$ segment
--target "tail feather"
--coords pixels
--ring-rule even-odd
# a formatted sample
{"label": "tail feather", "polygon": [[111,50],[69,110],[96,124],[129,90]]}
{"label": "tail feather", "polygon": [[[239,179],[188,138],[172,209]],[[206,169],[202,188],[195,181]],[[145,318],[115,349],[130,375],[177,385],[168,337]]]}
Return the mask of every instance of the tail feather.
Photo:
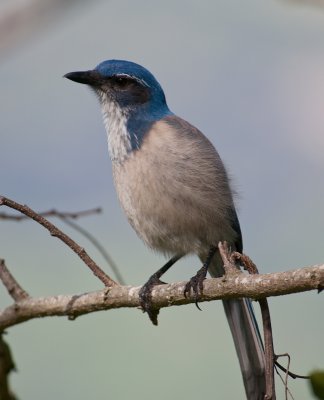
{"label": "tail feather", "polygon": [[[234,342],[242,373],[246,394],[248,400],[260,400],[264,399],[265,391],[265,362],[264,349],[260,333],[254,313],[251,300],[245,298],[241,299],[224,300],[223,304]],[[210,274],[215,277],[220,276],[220,270],[222,269],[219,258],[216,256],[209,269]]]}
{"label": "tail feather", "polygon": [[260,400],[264,399],[265,391],[265,373],[264,352],[262,343],[259,335],[259,331],[257,327],[250,299],[224,300],[223,304],[234,342],[240,365],[247,397],[248,400]]}

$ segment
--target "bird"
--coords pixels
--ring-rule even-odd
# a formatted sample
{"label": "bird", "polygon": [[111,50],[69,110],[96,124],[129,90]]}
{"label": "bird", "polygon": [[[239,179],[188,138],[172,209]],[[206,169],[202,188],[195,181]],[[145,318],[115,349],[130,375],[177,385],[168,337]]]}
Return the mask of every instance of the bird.
{"label": "bird", "polygon": [[[94,91],[99,100],[108,142],[108,150],[112,165],[114,183],[121,206],[136,233],[148,247],[169,257],[169,261],[150,277],[139,293],[141,306],[156,325],[158,312],[151,307],[152,290],[155,285],[162,284],[161,276],[182,257],[190,254],[197,255],[203,265],[188,282],[183,293],[187,296],[194,295],[197,305],[203,290],[203,282],[208,271],[212,277],[220,277],[225,273],[217,245],[221,241],[226,241],[231,249],[241,253],[243,249],[242,234],[234,203],[234,197],[228,174],[217,151],[209,139],[198,129],[172,112],[168,107],[163,89],[152,73],[141,65],[131,61],[113,59],[100,62],[94,69],[67,73],[64,77],[75,82],[87,85]],[[222,300],[233,338],[241,369],[247,400],[262,400],[265,394],[265,367],[264,350],[250,298]]]}

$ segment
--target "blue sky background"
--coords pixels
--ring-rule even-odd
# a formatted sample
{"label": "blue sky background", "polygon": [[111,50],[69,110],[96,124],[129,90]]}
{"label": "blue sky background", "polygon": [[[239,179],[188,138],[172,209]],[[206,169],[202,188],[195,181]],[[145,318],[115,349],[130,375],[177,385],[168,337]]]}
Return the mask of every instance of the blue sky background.
{"label": "blue sky background", "polygon": [[[89,90],[62,78],[66,72],[92,68],[105,59],[118,58],[136,61],[151,70],[164,88],[170,109],[202,130],[214,143],[233,177],[233,184],[239,194],[238,205],[246,253],[256,262],[261,272],[274,272],[323,262],[324,190],[324,9],[320,7],[293,6],[292,2],[275,0],[166,1],[112,1],[80,2],[52,20],[14,49],[3,53],[0,62],[0,192],[39,211],[54,208],[69,211],[102,206],[105,214],[82,219],[82,225],[99,238],[118,264],[128,284],[140,285],[164,262],[163,258],[145,248],[128,224],[119,207],[113,186],[105,133],[97,100]],[[20,398],[77,399],[100,398],[158,400],[167,398],[242,398],[243,387],[234,349],[220,301],[202,305],[204,312],[198,312],[193,305],[162,310],[159,328],[151,326],[146,316],[135,310],[119,310],[85,316],[71,322],[61,318],[32,321],[10,329],[7,338],[13,350],[18,370],[12,377],[12,385]],[[71,251],[33,222],[0,222],[0,255],[17,278],[33,296],[76,293],[100,289],[101,285]],[[322,296],[313,292],[270,299],[276,353],[288,352],[292,357],[291,369],[295,372],[304,374],[324,365],[323,334],[324,326]],[[165,278],[170,281],[188,279],[199,266],[198,259],[188,258],[177,265]],[[311,399],[305,381],[290,382],[290,387],[296,399]],[[63,226],[65,231],[82,244],[104,266],[103,260],[83,237]],[[1,306],[9,305],[11,301],[4,288],[0,286]],[[283,384],[277,381],[278,399],[284,398]]]}

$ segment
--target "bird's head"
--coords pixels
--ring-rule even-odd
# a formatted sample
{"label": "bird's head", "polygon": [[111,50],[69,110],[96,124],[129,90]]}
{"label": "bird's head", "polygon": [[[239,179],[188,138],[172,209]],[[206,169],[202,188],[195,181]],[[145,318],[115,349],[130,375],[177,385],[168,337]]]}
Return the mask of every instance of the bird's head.
{"label": "bird's head", "polygon": [[126,112],[132,112],[149,108],[152,113],[159,110],[167,108],[164,93],[160,85],[153,75],[145,68],[133,62],[121,60],[108,60],[101,63],[92,70],[66,73],[65,77],[76,82],[89,85],[97,94],[101,103],[114,103],[122,110]]}
{"label": "bird's head", "polygon": [[146,134],[154,123],[160,119],[171,113],[167,106],[164,93],[160,85],[153,75],[145,68],[133,62],[120,60],[109,60],[101,63],[92,70],[66,73],[65,77],[73,81],[90,86],[96,93],[100,101],[104,119],[104,123],[108,134],[108,140],[109,152],[112,160],[122,160],[134,150],[139,149]]}

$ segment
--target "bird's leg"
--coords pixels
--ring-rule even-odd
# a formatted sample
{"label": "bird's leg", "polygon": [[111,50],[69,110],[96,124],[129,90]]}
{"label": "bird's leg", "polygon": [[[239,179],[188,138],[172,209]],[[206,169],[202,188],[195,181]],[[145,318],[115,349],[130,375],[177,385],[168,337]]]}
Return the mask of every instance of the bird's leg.
{"label": "bird's leg", "polygon": [[206,278],[208,268],[215,253],[217,249],[215,246],[211,246],[208,253],[206,260],[203,265],[201,269],[199,269],[195,276],[192,277],[187,283],[184,290],[184,296],[186,297],[190,295],[192,289],[193,292],[195,297],[195,303],[198,309],[201,310],[198,304],[199,296],[202,295],[203,291],[203,282]]}
{"label": "bird's leg", "polygon": [[143,310],[143,312],[147,312],[150,319],[154,325],[158,324],[157,318],[159,313],[159,309],[152,309],[152,291],[155,286],[160,285],[165,283],[160,280],[161,276],[169,270],[173,264],[175,264],[183,255],[176,255],[170,259],[167,263],[151,276],[147,282],[143,285],[139,292],[140,304]]}

